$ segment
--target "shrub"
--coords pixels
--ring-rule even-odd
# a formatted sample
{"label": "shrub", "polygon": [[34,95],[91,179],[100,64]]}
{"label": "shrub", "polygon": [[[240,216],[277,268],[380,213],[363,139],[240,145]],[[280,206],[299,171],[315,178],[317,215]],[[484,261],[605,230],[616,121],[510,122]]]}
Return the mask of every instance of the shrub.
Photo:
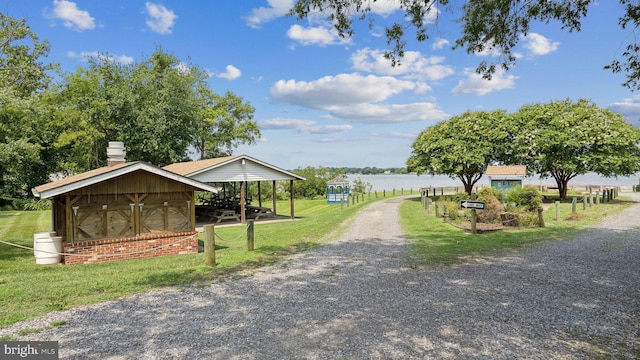
{"label": "shrub", "polygon": [[519,226],[526,227],[538,226],[539,224],[539,218],[537,212],[536,213],[530,212],[523,212],[521,211],[516,214],[518,221]]}
{"label": "shrub", "polygon": [[485,202],[485,209],[477,212],[477,221],[485,223],[495,223],[501,221],[500,215],[504,210],[502,203],[494,195],[488,194],[481,200]]}
{"label": "shrub", "polygon": [[52,204],[50,200],[42,199],[37,200],[35,199],[28,199],[23,201],[22,205],[22,209],[28,211],[33,211],[50,210],[51,208],[51,204]]}
{"label": "shrub", "polygon": [[500,200],[504,199],[504,192],[496,188],[490,187],[483,187],[478,193],[478,199],[482,201],[484,201],[489,198],[494,197]]}
{"label": "shrub", "polygon": [[530,186],[526,186],[522,187],[518,187],[508,192],[507,197],[509,202],[515,203],[518,207],[531,212],[537,211],[537,210],[542,204],[542,196],[536,187]]}

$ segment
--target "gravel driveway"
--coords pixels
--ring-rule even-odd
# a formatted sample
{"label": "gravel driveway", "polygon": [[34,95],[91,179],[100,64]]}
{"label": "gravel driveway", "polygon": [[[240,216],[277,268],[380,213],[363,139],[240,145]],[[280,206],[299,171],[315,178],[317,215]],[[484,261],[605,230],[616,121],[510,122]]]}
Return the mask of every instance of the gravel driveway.
{"label": "gravel driveway", "polygon": [[333,244],[292,256],[285,261],[235,281],[217,282],[205,286],[155,291],[125,299],[55,313],[0,330],[0,335],[14,334],[18,329],[41,327],[56,320],[66,320],[65,326],[22,337],[18,340],[59,340],[60,358],[81,359],[493,359],[578,359],[598,357],[628,359],[640,357],[640,203],[576,239],[536,245],[527,250],[502,257],[478,260],[468,264],[436,269],[409,269],[404,260],[406,240],[402,233],[396,208],[400,199],[376,202],[361,212],[344,235]]}

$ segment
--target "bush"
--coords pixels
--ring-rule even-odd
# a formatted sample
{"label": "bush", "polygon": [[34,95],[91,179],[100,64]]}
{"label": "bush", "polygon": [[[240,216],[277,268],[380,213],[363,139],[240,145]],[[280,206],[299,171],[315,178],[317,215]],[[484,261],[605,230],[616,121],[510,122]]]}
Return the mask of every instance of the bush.
{"label": "bush", "polygon": [[22,205],[22,209],[28,211],[33,211],[50,210],[51,208],[52,203],[50,200],[42,199],[37,200],[35,199],[26,199],[28,200],[24,200]]}
{"label": "bush", "polygon": [[509,202],[515,203],[518,207],[530,212],[536,211],[542,204],[542,196],[536,187],[532,186],[525,186],[523,187],[518,187],[508,192],[507,197]]}
{"label": "bush", "polygon": [[477,221],[485,223],[494,223],[501,222],[500,214],[505,210],[499,199],[491,194],[488,194],[481,200],[485,202],[485,209],[477,212]]}
{"label": "bush", "polygon": [[518,212],[516,215],[518,219],[518,222],[519,226],[526,227],[538,226],[539,224],[539,218],[537,212],[536,213],[530,212]]}
{"label": "bush", "polygon": [[478,193],[478,199],[482,201],[484,201],[491,198],[492,197],[496,198],[500,200],[504,199],[504,192],[496,188],[490,187],[483,187]]}

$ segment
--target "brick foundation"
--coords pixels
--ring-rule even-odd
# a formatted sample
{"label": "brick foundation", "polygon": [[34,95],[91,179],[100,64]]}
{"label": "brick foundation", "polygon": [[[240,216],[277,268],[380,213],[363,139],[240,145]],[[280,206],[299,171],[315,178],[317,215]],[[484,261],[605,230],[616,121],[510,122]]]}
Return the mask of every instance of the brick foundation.
{"label": "brick foundation", "polygon": [[156,257],[183,254],[198,253],[198,232],[180,232],[176,233],[146,234],[134,237],[86,241],[71,243],[63,242],[63,253],[82,255],[83,256],[65,255],[63,256],[65,264],[86,264],[131,259]]}

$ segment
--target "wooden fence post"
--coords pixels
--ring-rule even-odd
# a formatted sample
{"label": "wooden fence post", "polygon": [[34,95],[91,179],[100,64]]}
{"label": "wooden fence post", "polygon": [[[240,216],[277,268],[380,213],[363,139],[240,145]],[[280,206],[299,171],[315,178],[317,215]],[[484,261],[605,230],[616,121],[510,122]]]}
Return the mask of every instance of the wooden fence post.
{"label": "wooden fence post", "polygon": [[426,205],[426,209],[428,214],[432,213],[431,212],[431,202],[432,202],[430,198],[426,198],[426,202],[425,200]]}
{"label": "wooden fence post", "polygon": [[600,195],[599,191],[596,191],[595,196],[596,205],[600,204]]}
{"label": "wooden fence post", "polygon": [[472,212],[471,217],[471,230],[472,234],[477,234],[477,216],[476,209],[474,208],[470,211]]}
{"label": "wooden fence post", "polygon": [[437,202],[435,205],[435,216],[438,217],[440,216],[439,211],[439,205]]}
{"label": "wooden fence post", "polygon": [[560,201],[555,201],[555,205],[556,221],[559,221],[560,219]]}
{"label": "wooden fence post", "polygon": [[538,209],[538,221],[539,227],[545,227],[544,217],[543,213],[543,209],[544,208],[540,207]]}
{"label": "wooden fence post", "polygon": [[248,220],[247,229],[247,251],[254,251],[254,220],[252,219],[253,220]]}
{"label": "wooden fence post", "polygon": [[214,225],[210,224],[204,226],[204,233],[205,237],[204,241],[204,245],[205,265],[209,267],[215,267],[216,263],[215,258],[215,232]]}
{"label": "wooden fence post", "polygon": [[576,213],[577,211],[576,206],[577,208],[577,199],[578,198],[574,197],[572,199],[572,213]]}
{"label": "wooden fence post", "polygon": [[587,198],[586,196],[587,195],[583,196],[583,210],[586,210],[587,206]]}

